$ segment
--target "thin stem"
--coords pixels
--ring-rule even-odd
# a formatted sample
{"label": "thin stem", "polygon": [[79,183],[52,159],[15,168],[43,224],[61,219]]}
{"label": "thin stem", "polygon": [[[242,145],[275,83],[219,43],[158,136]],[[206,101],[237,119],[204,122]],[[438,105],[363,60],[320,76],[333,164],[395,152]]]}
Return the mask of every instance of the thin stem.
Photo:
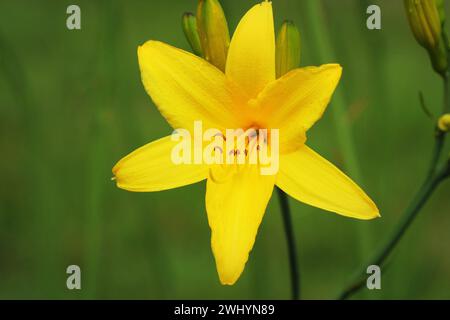
{"label": "thin stem", "polygon": [[442,132],[437,132],[433,149],[432,159],[429,168],[428,172],[427,179],[428,180],[432,179],[433,175],[434,175],[442,152],[445,140],[445,136]]}
{"label": "thin stem", "polygon": [[[445,133],[441,132],[440,130],[436,129],[435,138],[435,142],[433,150],[432,159],[429,168],[428,172],[427,179],[431,179],[435,173],[443,148],[445,141],[445,137],[446,137]],[[443,82],[443,90],[444,94],[443,103],[443,115],[450,106],[450,85],[449,76],[447,72],[442,78]]]}
{"label": "thin stem", "polygon": [[[366,266],[373,265],[381,266],[385,260],[396,246],[406,231],[438,185],[446,178],[449,176],[449,167],[448,165],[431,179],[427,178],[414,199],[403,215],[403,218],[388,241]],[[346,299],[355,293],[364,286],[366,273],[362,272],[356,276],[352,284],[343,291],[339,297],[339,299]]]}
{"label": "thin stem", "polygon": [[[437,186],[446,178],[450,175],[450,164],[448,163],[438,172],[436,172],[440,157],[441,156],[445,140],[445,134],[437,130],[430,166],[425,180],[418,192],[403,215],[403,218],[394,232],[387,242],[369,263],[364,266],[363,271],[357,274],[349,286],[340,294],[339,299],[346,299],[355,293],[365,285],[365,268],[370,265],[377,265],[381,267],[384,261],[393,250],[426,202],[430,197]],[[444,114],[450,107],[450,83],[448,73],[443,76],[444,91],[443,108]]]}
{"label": "thin stem", "polygon": [[[448,71],[443,77],[444,93],[443,110],[443,114],[450,111],[450,84],[449,77],[450,75]],[[450,55],[450,50],[449,53]]]}
{"label": "thin stem", "polygon": [[288,248],[291,277],[292,295],[292,299],[296,300],[300,299],[300,279],[298,263],[296,252],[295,240],[291,217],[289,204],[287,195],[281,189],[277,188],[281,209],[286,237]]}

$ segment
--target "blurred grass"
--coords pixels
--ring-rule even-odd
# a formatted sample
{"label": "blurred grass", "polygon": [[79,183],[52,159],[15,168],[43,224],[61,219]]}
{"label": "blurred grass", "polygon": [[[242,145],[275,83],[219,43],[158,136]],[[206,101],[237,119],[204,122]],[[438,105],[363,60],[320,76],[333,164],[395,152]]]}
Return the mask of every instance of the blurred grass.
{"label": "blurred grass", "polygon": [[[82,31],[68,31],[65,26],[67,2],[24,2],[2,1],[0,7],[0,145],[2,152],[0,171],[3,180],[0,188],[0,298],[289,298],[289,272],[282,223],[276,199],[272,199],[244,274],[234,287],[219,286],[209,242],[209,232],[204,205],[205,183],[158,193],[130,193],[117,189],[110,180],[112,167],[117,160],[138,146],[169,133],[170,129],[145,93],[140,82],[136,54],[136,46],[150,39],[157,39],[184,49],[188,48],[180,27],[181,13],[195,10],[196,0],[178,1],[93,1],[77,1],[82,10]],[[368,223],[345,218],[292,201],[302,273],[303,296],[307,298],[331,298],[360,263],[359,241],[353,231],[363,223],[367,224],[372,240],[369,246],[376,246],[389,234],[424,175],[430,153],[433,123],[424,115],[418,103],[417,92],[422,89],[433,112],[440,110],[441,90],[439,78],[432,73],[425,51],[416,44],[408,29],[401,1],[374,0],[382,9],[382,31],[370,31],[365,28],[366,2],[353,0],[323,0],[323,14],[336,61],[324,61],[315,50],[316,38],[302,1],[274,0],[276,27],[286,18],[300,25],[303,42],[302,65],[315,65],[327,62],[340,62],[344,71],[339,93],[348,105],[343,106],[353,137],[364,186],[380,207],[382,218]],[[383,276],[381,292],[367,292],[365,298],[450,298],[450,266],[449,243],[450,214],[449,181],[436,193],[402,241],[390,261],[389,271]],[[339,146],[332,109],[309,133],[309,144],[344,169],[346,156]],[[257,1],[223,1],[223,5],[233,29],[248,8]],[[77,263],[82,269],[82,292],[69,291],[65,288],[66,266]]]}
{"label": "blurred grass", "polygon": [[[359,185],[364,186],[359,162],[359,158],[355,148],[354,139],[351,125],[349,125],[349,110],[344,91],[341,84],[341,90],[336,91],[330,104],[330,108],[332,112],[336,135],[337,147],[340,151],[342,159],[343,168]],[[321,63],[331,63],[336,61],[336,55],[333,48],[328,34],[324,10],[321,2],[311,0],[302,2],[304,10],[307,14],[307,22],[313,34],[315,52]],[[355,240],[358,241],[359,247],[357,251],[357,255],[362,264],[364,262],[365,254],[370,248],[372,240],[370,227],[369,223],[360,223],[355,231]],[[359,15],[354,7],[350,7],[350,14]],[[348,54],[354,54],[355,50]],[[364,39],[358,38],[360,42]],[[358,37],[360,35],[356,34],[354,36]]]}

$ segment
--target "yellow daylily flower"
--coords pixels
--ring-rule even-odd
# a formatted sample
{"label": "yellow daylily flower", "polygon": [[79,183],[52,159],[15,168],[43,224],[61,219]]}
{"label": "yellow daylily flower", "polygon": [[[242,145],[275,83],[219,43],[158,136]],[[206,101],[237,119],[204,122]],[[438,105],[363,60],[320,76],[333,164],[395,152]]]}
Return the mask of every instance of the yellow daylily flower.
{"label": "yellow daylily flower", "polygon": [[261,175],[258,164],[243,166],[237,171],[234,165],[223,165],[228,172],[227,179],[219,180],[212,176],[214,169],[210,164],[174,164],[171,160],[171,150],[177,144],[168,136],[150,143],[136,150],[118,162],[113,169],[118,187],[132,191],[157,191],[179,187],[207,179],[206,210],[212,234],[211,243],[221,284],[234,284],[242,272],[254,243],[258,229],[275,185],[299,201],[346,216],[361,219],[371,219],[379,216],[377,206],[354,182],[336,167],[305,145],[307,131],[322,115],[340,79],[341,67],[335,64],[295,69],[276,80],[275,65],[275,43],[272,4],[266,1],[254,6],[242,18],[231,40],[224,72],[195,55],[157,41],[148,41],[137,49],[142,79],[145,88],[162,114],[173,128],[183,128],[192,131],[194,121],[201,120],[205,128],[217,128],[222,131],[228,128],[256,128],[279,129],[280,153],[279,171],[273,175]]}

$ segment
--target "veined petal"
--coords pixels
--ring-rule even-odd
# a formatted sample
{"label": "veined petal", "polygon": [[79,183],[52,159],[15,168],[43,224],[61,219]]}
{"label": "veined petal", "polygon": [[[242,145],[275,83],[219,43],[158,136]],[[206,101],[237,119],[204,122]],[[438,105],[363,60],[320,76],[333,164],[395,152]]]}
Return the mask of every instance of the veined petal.
{"label": "veined petal", "polygon": [[330,211],[346,216],[365,220],[379,217],[379,213],[378,209],[372,200],[365,194],[363,190],[341,171],[332,164],[305,145],[303,147],[294,152],[280,156],[280,168],[276,184],[285,192],[294,198],[305,203],[325,210]]}
{"label": "veined petal", "polygon": [[237,91],[232,89],[232,83],[228,81],[223,73],[203,59],[185,51],[157,41],[149,41],[138,48],[138,55],[142,81],[147,92],[151,97],[160,111],[174,129],[181,128],[191,130],[194,122],[202,119],[204,128],[234,128],[236,125],[232,110],[233,106],[239,103],[236,95]]}
{"label": "veined petal", "polygon": [[256,5],[247,12],[241,20],[235,31],[231,41],[227,59],[226,70],[226,75],[241,87],[248,94],[249,98],[255,98],[260,91],[270,82],[275,80],[275,40],[273,19],[272,2],[263,2],[260,4]]}
{"label": "veined petal", "polygon": [[342,68],[336,64],[329,64],[318,67],[308,67],[295,69],[268,85],[261,93],[258,98],[258,102],[261,111],[259,115],[261,122],[267,122],[266,125],[270,128],[276,128],[280,129],[280,145],[284,150],[287,145],[291,145],[294,151],[299,145],[293,141],[298,140],[302,143],[304,134],[322,115],[328,104],[341,76]]}
{"label": "veined petal", "polygon": [[171,140],[171,135],[142,146],[119,161],[112,170],[118,187],[126,190],[139,192],[158,191],[174,188],[194,183],[202,180],[206,178],[208,174],[208,166],[201,164],[175,164],[172,159],[172,149],[180,142]]}
{"label": "veined petal", "polygon": [[209,223],[212,233],[211,243],[221,284],[233,285],[242,273],[255,240],[256,235],[274,186],[275,176],[261,176],[258,165],[250,165],[244,169],[235,172],[224,181],[217,182],[209,177],[207,182],[206,205]]}

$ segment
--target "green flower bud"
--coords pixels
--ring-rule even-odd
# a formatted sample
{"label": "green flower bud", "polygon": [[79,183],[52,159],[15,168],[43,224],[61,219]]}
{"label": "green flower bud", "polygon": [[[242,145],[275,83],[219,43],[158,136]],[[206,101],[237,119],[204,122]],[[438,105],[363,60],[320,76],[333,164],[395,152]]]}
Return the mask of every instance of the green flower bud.
{"label": "green flower bud", "polygon": [[428,51],[433,67],[438,73],[443,74],[446,72],[448,64],[446,46],[441,35],[441,19],[436,1],[438,0],[404,0],[405,8],[411,29],[418,43]]}
{"label": "green flower bud", "polygon": [[285,21],[282,25],[277,35],[276,44],[276,73],[278,78],[282,76],[291,70],[299,67],[300,63],[300,56],[301,42],[300,33],[298,29],[293,22],[289,21]]}
{"label": "green flower bud", "polygon": [[202,54],[202,50],[199,36],[197,28],[197,24],[196,17],[191,13],[185,13],[182,18],[182,24],[183,30],[187,40],[189,43],[192,49],[194,54],[198,56],[203,56]]}
{"label": "green flower bud", "polygon": [[445,74],[448,68],[447,48],[445,42],[441,39],[442,40],[438,43],[438,47],[433,50],[429,50],[430,58],[432,62],[434,70],[439,73],[443,75]]}
{"label": "green flower bud", "polygon": [[200,0],[197,9],[197,24],[202,48],[205,59],[223,71],[225,70],[226,61],[230,40],[228,25],[224,12],[218,0]]}

